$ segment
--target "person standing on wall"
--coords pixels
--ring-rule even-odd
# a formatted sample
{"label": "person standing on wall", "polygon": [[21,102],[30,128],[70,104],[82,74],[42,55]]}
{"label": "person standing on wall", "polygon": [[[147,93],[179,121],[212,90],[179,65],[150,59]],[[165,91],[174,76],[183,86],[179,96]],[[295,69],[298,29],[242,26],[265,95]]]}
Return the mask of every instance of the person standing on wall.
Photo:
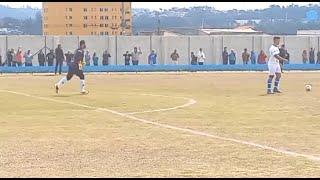
{"label": "person standing on wall", "polygon": [[178,55],[176,48],[173,53],[170,55],[172,56],[170,56],[174,65],[178,65],[178,63],[179,53]]}
{"label": "person standing on wall", "polygon": [[32,63],[33,57],[30,50],[28,50],[27,53],[24,54],[25,62],[25,66],[32,66]]}
{"label": "person standing on wall", "polygon": [[16,63],[18,66],[18,67],[22,66],[22,64],[23,56],[21,47],[19,47],[16,55]]}
{"label": "person standing on wall", "polygon": [[316,49],[312,48],[311,47],[309,54],[309,62],[310,64],[314,64],[315,62],[315,54],[314,50]]}
{"label": "person standing on wall", "polygon": [[222,53],[222,55],[223,65],[227,65],[228,63],[228,56],[227,47],[224,47],[224,49]]}
{"label": "person standing on wall", "polygon": [[40,50],[40,52],[38,54],[38,58],[39,66],[44,66],[45,64],[45,56],[42,50]]}
{"label": "person standing on wall", "polygon": [[104,66],[109,65],[109,58],[111,58],[111,55],[110,54],[106,49],[103,54],[102,61],[102,65]]}
{"label": "person standing on wall", "polygon": [[131,53],[130,55],[129,51],[125,51],[127,52],[124,54],[123,54],[125,62],[126,67],[127,66],[130,65]]}
{"label": "person standing on wall", "polygon": [[59,67],[59,74],[61,74],[61,72],[64,59],[65,61],[64,54],[64,53],[61,47],[61,44],[58,44],[58,46],[55,50],[56,63],[55,70],[55,76],[57,73],[58,65]]}
{"label": "person standing on wall", "polygon": [[138,47],[134,47],[134,52],[133,50],[131,57],[132,55],[132,64],[134,65],[138,65],[140,57],[140,56],[142,53],[140,47],[139,48],[139,52],[137,48]]}
{"label": "person standing on wall", "polygon": [[245,48],[243,54],[242,52],[242,56],[243,64],[248,64],[249,59],[250,55],[247,51],[247,48]]}
{"label": "person standing on wall", "polygon": [[204,65],[204,62],[206,58],[204,53],[202,49],[203,48],[200,48],[198,54],[197,53],[197,58],[199,65]]}
{"label": "person standing on wall", "polygon": [[53,50],[49,50],[51,51],[46,55],[48,66],[53,66],[55,55]]}

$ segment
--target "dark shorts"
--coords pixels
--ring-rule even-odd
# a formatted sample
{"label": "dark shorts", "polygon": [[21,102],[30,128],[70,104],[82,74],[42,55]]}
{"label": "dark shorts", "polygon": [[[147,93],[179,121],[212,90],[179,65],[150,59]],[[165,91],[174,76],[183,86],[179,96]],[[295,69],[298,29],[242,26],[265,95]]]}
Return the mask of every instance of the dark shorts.
{"label": "dark shorts", "polygon": [[80,70],[78,66],[74,65],[70,65],[68,70],[67,79],[68,80],[70,80],[73,76],[74,75],[78,76],[81,80],[84,80],[84,75],[82,70]]}

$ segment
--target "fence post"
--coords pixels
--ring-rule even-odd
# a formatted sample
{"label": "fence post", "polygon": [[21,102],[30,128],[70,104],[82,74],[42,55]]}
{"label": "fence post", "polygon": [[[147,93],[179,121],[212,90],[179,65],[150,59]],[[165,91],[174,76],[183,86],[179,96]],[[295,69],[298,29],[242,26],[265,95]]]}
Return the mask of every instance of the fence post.
{"label": "fence post", "polygon": [[6,50],[5,55],[7,56],[5,56],[7,60],[8,45],[8,36],[6,36]]}
{"label": "fence post", "polygon": [[191,38],[192,37],[188,36],[188,65],[190,65],[190,52],[191,54],[190,49],[190,44]]}
{"label": "fence post", "polygon": [[212,64],[216,64],[215,55],[215,51],[214,53],[215,48],[214,44],[215,46],[214,36],[208,36],[212,38],[212,55],[213,59],[212,60]]}
{"label": "fence post", "polygon": [[117,61],[118,57],[118,53],[117,55],[118,51],[118,46],[117,42],[118,44],[117,37],[118,37],[116,34],[115,38],[115,42],[116,46],[115,44],[116,50],[116,52],[115,59],[116,57],[115,61],[116,65],[118,65]]}

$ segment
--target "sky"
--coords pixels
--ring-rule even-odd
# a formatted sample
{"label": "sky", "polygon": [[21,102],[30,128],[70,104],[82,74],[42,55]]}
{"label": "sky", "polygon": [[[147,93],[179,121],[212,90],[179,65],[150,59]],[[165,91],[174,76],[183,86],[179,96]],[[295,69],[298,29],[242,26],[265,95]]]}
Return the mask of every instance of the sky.
{"label": "sky", "polygon": [[[218,10],[225,10],[236,9],[240,10],[257,9],[261,9],[266,8],[273,4],[279,5],[282,6],[287,6],[291,4],[303,5],[314,4],[320,4],[319,2],[132,2],[132,7],[135,8],[146,8],[154,10],[159,10],[159,8],[165,9],[169,9],[173,7],[178,7],[183,8],[181,7],[203,6],[209,6],[213,7]],[[26,5],[36,8],[41,8],[43,3],[39,2],[0,2],[0,5],[8,5],[11,7],[20,8],[18,7],[28,6]]]}

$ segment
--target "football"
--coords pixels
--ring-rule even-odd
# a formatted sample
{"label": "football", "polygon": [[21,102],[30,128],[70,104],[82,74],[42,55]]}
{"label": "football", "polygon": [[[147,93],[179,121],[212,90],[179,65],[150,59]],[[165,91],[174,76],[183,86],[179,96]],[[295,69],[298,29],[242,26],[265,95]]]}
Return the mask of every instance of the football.
{"label": "football", "polygon": [[305,90],[307,91],[311,91],[312,87],[310,84],[306,84],[308,85],[305,85]]}

